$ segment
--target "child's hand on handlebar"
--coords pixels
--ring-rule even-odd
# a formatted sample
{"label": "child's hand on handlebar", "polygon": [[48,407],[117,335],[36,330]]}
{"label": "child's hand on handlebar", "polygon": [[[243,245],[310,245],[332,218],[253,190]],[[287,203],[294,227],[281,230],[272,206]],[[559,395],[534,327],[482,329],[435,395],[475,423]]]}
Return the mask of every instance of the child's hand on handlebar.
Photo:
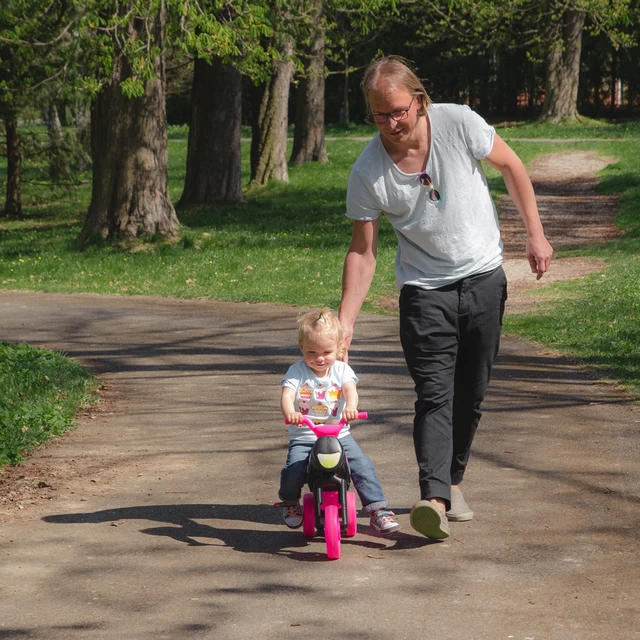
{"label": "child's hand on handlebar", "polygon": [[301,421],[303,417],[303,414],[299,412],[290,412],[285,416],[287,423],[295,425],[299,427],[302,426]]}
{"label": "child's hand on handlebar", "polygon": [[342,413],[342,419],[347,423],[357,419],[358,417],[358,412],[357,408],[353,407],[345,407]]}

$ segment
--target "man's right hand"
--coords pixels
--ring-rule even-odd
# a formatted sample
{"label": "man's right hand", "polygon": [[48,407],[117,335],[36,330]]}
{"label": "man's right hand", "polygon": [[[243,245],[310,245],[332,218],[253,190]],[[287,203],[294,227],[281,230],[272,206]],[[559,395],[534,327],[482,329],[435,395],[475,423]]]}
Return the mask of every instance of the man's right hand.
{"label": "man's right hand", "polygon": [[348,364],[348,350],[351,344],[353,336],[353,326],[343,326],[343,340],[342,342],[344,349],[341,359],[344,362]]}

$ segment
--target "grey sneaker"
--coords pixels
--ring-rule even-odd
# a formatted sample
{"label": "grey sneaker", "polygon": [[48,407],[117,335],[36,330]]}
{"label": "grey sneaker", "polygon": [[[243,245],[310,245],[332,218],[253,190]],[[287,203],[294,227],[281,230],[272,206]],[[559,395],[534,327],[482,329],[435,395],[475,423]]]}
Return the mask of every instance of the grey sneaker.
{"label": "grey sneaker", "polygon": [[427,500],[421,500],[414,505],[411,511],[410,520],[412,527],[418,532],[428,538],[435,539],[447,539],[450,535],[450,530],[446,515],[434,504]]}
{"label": "grey sneaker", "polygon": [[370,526],[379,533],[386,534],[397,531],[401,528],[399,523],[395,519],[395,515],[392,511],[384,509],[381,509],[371,512]]}
{"label": "grey sneaker", "polygon": [[473,517],[473,512],[467,504],[460,489],[452,489],[451,494],[451,507],[446,513],[447,519],[450,521],[459,522],[470,521]]}
{"label": "grey sneaker", "polygon": [[281,502],[274,505],[275,506],[282,509],[282,516],[287,527],[294,529],[299,528],[303,522],[303,516],[301,507],[299,501],[294,503]]}

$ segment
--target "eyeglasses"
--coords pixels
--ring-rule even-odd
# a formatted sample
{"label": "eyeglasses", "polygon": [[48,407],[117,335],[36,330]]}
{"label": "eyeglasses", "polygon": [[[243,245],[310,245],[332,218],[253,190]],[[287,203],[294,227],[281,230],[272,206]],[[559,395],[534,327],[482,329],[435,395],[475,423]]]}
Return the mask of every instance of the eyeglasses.
{"label": "eyeglasses", "polygon": [[431,201],[436,202],[440,201],[441,197],[439,193],[435,188],[433,184],[432,180],[428,173],[424,172],[420,173],[418,177],[421,186],[425,187],[430,189],[428,196]]}
{"label": "eyeglasses", "polygon": [[380,113],[370,114],[365,118],[365,122],[372,124],[385,124],[388,120],[390,118],[396,122],[404,120],[408,117],[408,113],[415,99],[415,95],[411,101],[410,105],[405,109],[400,110],[388,113]]}

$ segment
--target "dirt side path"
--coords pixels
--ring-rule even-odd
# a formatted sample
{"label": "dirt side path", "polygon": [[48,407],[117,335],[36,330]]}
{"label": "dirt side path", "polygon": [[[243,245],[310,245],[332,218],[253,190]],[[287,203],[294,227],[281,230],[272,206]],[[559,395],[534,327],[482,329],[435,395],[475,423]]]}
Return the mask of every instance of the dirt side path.
{"label": "dirt side path", "polygon": [[[607,241],[620,234],[615,223],[616,205],[616,196],[605,196],[598,193],[596,173],[616,160],[612,157],[604,157],[592,152],[567,152],[539,157],[532,165],[529,172],[535,189],[540,215],[547,237],[554,249],[562,247],[588,245]],[[502,238],[504,242],[506,259],[504,267],[509,281],[509,299],[507,305],[507,313],[523,313],[535,305],[535,299],[522,295],[527,291],[562,280],[576,279],[603,269],[606,265],[599,261],[581,258],[554,259],[550,271],[539,282],[532,278],[528,262],[522,257],[526,238],[522,221],[510,197],[504,195],[499,202]]]}

